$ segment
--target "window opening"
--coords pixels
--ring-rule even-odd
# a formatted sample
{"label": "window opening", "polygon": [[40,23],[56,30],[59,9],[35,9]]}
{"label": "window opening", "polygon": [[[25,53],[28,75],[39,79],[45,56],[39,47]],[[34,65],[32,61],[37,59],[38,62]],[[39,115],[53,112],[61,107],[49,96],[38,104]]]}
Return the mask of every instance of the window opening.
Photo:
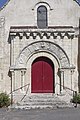
{"label": "window opening", "polygon": [[39,6],[37,9],[37,22],[38,28],[43,29],[43,28],[47,28],[47,8],[44,6]]}

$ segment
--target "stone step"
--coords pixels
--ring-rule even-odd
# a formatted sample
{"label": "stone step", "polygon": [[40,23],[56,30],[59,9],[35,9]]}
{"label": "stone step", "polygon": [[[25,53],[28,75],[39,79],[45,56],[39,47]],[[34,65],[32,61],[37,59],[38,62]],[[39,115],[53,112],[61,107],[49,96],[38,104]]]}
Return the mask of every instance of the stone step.
{"label": "stone step", "polygon": [[46,108],[44,109],[48,108],[52,109],[61,108],[67,108],[74,107],[72,105],[66,104],[52,104],[54,105],[50,104],[43,104],[45,105],[41,104],[35,104],[31,105],[33,104],[21,105],[16,105],[18,104],[11,106],[11,108],[22,109],[42,109]]}
{"label": "stone step", "polygon": [[28,100],[32,100],[30,99],[34,100],[37,99],[35,100],[39,100],[43,99],[41,100],[45,99],[43,100],[47,99],[58,100],[58,97],[49,95],[30,95],[32,96],[27,96],[23,99],[24,101]]}
{"label": "stone step", "polygon": [[58,105],[56,104],[60,105],[58,104],[62,105],[67,103],[64,102],[28,102],[24,103],[18,103],[21,105]]}
{"label": "stone step", "polygon": [[34,103],[40,103],[38,104],[42,103],[44,104],[47,103],[55,103],[53,104],[58,103],[62,103],[62,104],[66,103],[66,102],[59,100],[57,100],[53,99],[55,100],[51,99],[32,99],[28,100],[20,102],[18,103],[24,103],[24,104],[28,103],[26,104],[31,103],[29,104]]}
{"label": "stone step", "polygon": [[24,100],[23,98],[23,101],[19,101],[17,104],[13,105],[15,108],[26,109],[35,109],[33,108],[37,109],[35,108],[42,108],[40,109],[45,108],[60,108],[69,107],[73,107],[72,104],[67,103],[64,101],[59,99],[58,96],[52,95],[48,94],[50,95],[46,94],[42,95],[44,94],[38,94],[40,95],[36,95],[26,96]]}
{"label": "stone step", "polygon": [[31,101],[29,102],[34,101],[47,101],[45,100],[49,101],[53,101],[52,102],[56,101],[60,101],[60,99],[58,98],[28,98],[21,100],[25,102],[26,101]]}
{"label": "stone step", "polygon": [[49,103],[55,103],[53,104],[57,103],[61,103],[64,104],[66,102],[57,100],[55,101],[51,100],[47,101],[49,100],[42,100],[44,101],[40,100],[34,100],[32,101],[24,101],[24,103],[44,103],[42,104]]}
{"label": "stone step", "polygon": [[54,104],[54,106],[50,105],[43,105],[45,106],[41,105],[35,105],[31,106],[33,105],[27,106],[29,105],[25,106],[27,105],[23,106],[19,106],[15,105],[16,106],[12,106],[11,108],[22,109],[42,109],[46,108],[44,109],[48,108],[52,109],[50,108],[54,109],[52,108],[56,109],[57,108]]}

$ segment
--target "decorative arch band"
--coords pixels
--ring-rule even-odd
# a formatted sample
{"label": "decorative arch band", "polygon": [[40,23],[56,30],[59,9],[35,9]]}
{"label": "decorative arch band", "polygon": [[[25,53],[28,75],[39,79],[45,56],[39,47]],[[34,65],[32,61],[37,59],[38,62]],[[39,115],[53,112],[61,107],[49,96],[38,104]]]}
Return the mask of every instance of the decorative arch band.
{"label": "decorative arch band", "polygon": [[15,65],[15,67],[23,67],[21,68],[26,67],[26,63],[31,55],[35,54],[36,53],[43,52],[47,52],[51,54],[56,57],[56,60],[58,58],[60,65],[60,67],[64,68],[67,67],[65,68],[69,67],[68,68],[70,67],[70,63],[69,59],[67,55],[62,48],[58,45],[54,43],[47,41],[39,41],[32,43],[27,46],[22,50],[17,59]]}

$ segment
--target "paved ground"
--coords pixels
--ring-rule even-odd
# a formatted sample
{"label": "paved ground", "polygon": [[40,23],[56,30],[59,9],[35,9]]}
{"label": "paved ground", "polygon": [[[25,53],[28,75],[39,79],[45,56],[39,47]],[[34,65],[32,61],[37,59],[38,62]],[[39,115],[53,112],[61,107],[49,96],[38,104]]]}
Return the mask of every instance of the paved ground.
{"label": "paved ground", "polygon": [[80,108],[68,108],[64,109],[57,109],[53,110],[49,109],[37,110],[39,109],[35,110],[19,110],[13,109],[15,110],[0,109],[0,120],[80,120]]}

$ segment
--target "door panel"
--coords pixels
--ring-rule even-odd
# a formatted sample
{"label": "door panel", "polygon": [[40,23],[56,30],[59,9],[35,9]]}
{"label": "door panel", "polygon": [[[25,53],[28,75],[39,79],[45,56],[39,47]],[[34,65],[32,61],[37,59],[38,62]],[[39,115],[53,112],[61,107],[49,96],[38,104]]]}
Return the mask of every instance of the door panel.
{"label": "door panel", "polygon": [[48,92],[53,92],[53,69],[51,65],[47,62],[43,61],[43,92],[47,92],[50,93]]}
{"label": "door panel", "polygon": [[53,93],[54,91],[54,83],[53,85],[54,81],[54,68],[53,64],[51,60],[45,57],[41,57],[37,58],[33,63],[32,66],[32,76],[31,91],[33,93]]}
{"label": "door panel", "polygon": [[35,62],[32,66],[32,92],[34,93],[38,92],[42,92],[42,61],[38,61],[40,62]]}

